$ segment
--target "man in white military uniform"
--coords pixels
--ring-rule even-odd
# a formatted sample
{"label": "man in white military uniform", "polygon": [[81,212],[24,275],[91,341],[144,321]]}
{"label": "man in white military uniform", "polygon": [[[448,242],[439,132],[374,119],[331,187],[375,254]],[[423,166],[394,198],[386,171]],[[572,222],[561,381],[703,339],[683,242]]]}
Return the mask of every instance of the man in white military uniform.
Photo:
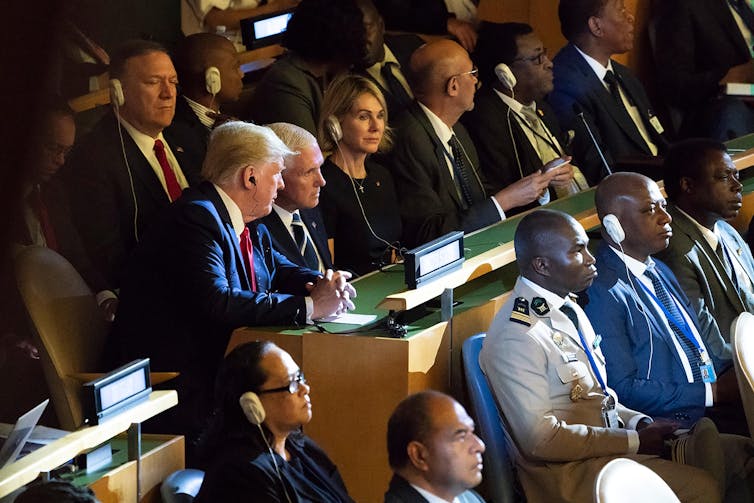
{"label": "man in white military uniform", "polygon": [[[605,363],[599,347],[599,342],[584,312],[574,301],[571,293],[585,290],[596,276],[595,261],[587,249],[588,239],[581,225],[565,213],[542,209],[527,215],[519,224],[515,237],[515,248],[520,275],[508,301],[496,316],[489,330],[479,359],[506,424],[520,479],[529,502],[591,501],[595,476],[605,464],[616,457],[629,457],[649,467],[663,478],[683,502],[718,502],[723,492],[720,472],[715,479],[705,470],[663,459],[659,455],[671,457],[666,442],[677,427],[677,423],[652,419],[619,403],[614,392],[606,386]],[[712,447],[704,464],[723,459],[713,424],[705,423],[698,433],[712,439],[704,448]]]}

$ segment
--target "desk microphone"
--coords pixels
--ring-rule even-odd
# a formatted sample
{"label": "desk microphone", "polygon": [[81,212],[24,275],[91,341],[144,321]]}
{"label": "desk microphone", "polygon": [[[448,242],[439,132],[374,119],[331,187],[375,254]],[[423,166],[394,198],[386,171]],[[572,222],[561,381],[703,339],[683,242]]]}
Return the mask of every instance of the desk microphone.
{"label": "desk microphone", "polygon": [[573,112],[580,118],[584,125],[591,139],[591,140],[599,155],[605,170],[606,175],[611,175],[612,171],[608,164],[600,147],[593,134],[591,129],[586,120],[584,114],[582,107],[576,102],[574,102],[573,107]]}

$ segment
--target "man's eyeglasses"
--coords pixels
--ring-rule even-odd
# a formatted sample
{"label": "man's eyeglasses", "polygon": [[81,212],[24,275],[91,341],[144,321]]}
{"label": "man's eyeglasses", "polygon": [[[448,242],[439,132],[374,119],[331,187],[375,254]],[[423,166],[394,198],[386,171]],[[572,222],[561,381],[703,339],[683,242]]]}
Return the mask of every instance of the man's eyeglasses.
{"label": "man's eyeglasses", "polygon": [[477,67],[473,67],[471,71],[464,72],[457,74],[452,75],[451,78],[465,75],[469,75],[478,78],[478,75],[479,71]]}
{"label": "man's eyeglasses", "polygon": [[548,51],[547,48],[543,48],[542,52],[535,56],[529,57],[524,57],[516,58],[512,61],[524,61],[536,64],[537,65],[542,65],[546,56]]}
{"label": "man's eyeglasses", "polygon": [[297,393],[302,385],[307,383],[303,372],[299,371],[291,381],[288,385],[276,388],[258,391],[257,394],[258,395],[287,391],[291,394]]}
{"label": "man's eyeglasses", "polygon": [[44,147],[49,153],[55,157],[60,156],[67,157],[72,150],[72,146],[66,146],[55,143],[45,144]]}

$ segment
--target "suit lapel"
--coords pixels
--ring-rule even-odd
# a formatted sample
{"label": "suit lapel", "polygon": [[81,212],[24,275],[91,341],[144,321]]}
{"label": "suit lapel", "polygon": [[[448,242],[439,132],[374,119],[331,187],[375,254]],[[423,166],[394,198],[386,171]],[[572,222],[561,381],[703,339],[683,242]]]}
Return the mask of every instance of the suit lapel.
{"label": "suit lapel", "polygon": [[456,185],[447,167],[447,159],[448,151],[437,136],[431,124],[423,111],[416,102],[410,110],[420,125],[421,124],[434,148],[439,174],[442,180],[441,184],[446,188],[448,194],[459,208],[462,207],[460,195]]}
{"label": "suit lapel", "polygon": [[300,266],[304,266],[303,259],[299,250],[290,233],[275,210],[273,210],[268,217],[265,217],[264,222],[273,237],[274,236],[277,243],[278,251],[287,257],[290,261],[295,263]]}
{"label": "suit lapel", "polygon": [[712,22],[718,23],[729,38],[733,45],[740,52],[742,57],[748,58],[750,55],[749,49],[737,25],[728,5],[728,2],[724,0],[714,1],[706,2],[709,8],[712,19],[713,18]]}
{"label": "suit lapel", "polygon": [[152,198],[161,205],[171,203],[168,195],[162,186],[150,163],[143,154],[129,134],[124,130],[122,134],[129,169],[136,182],[140,181],[142,185]]}
{"label": "suit lapel", "polygon": [[740,297],[731,279],[724,273],[725,269],[716,253],[711,247],[695,224],[674,206],[669,206],[669,212],[673,219],[672,227],[674,231],[678,230],[685,234],[689,240],[697,244],[701,252],[702,258],[707,261],[707,269],[711,269],[720,285],[722,285],[725,293],[732,305],[737,306],[738,310],[742,311],[746,310]]}
{"label": "suit lapel", "polygon": [[314,245],[326,268],[331,268],[332,261],[329,249],[327,243],[327,236],[322,219],[320,215],[318,207],[310,209],[300,210],[299,212],[303,221],[307,228]]}

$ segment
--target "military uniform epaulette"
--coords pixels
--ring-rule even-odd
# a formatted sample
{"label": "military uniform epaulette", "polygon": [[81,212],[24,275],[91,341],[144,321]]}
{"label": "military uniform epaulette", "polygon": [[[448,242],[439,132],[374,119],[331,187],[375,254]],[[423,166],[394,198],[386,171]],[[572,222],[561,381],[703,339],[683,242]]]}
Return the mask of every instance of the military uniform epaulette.
{"label": "military uniform epaulette", "polygon": [[521,324],[527,326],[531,326],[531,319],[529,315],[529,304],[527,300],[523,297],[519,297],[515,299],[513,307],[510,318],[510,321]]}

